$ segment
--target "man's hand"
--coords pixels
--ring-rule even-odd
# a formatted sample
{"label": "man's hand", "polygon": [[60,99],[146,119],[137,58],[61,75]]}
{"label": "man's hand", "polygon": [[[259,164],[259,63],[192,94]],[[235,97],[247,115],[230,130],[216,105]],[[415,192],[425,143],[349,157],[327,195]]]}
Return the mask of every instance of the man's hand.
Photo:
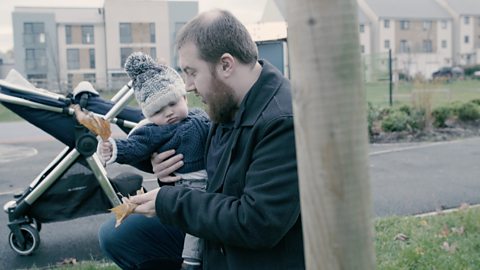
{"label": "man's hand", "polygon": [[160,188],[158,188],[153,190],[146,193],[134,196],[129,198],[128,200],[132,203],[137,205],[134,210],[133,212],[135,213],[142,214],[148,217],[152,217],[156,216],[155,204],[157,195]]}
{"label": "man's hand", "polygon": [[180,176],[172,176],[171,174],[177,170],[184,165],[183,160],[182,162],[183,156],[182,154],[173,155],[175,154],[175,150],[170,150],[160,153],[154,153],[151,160],[152,164],[152,168],[154,173],[159,180],[166,183],[173,182],[180,180]]}

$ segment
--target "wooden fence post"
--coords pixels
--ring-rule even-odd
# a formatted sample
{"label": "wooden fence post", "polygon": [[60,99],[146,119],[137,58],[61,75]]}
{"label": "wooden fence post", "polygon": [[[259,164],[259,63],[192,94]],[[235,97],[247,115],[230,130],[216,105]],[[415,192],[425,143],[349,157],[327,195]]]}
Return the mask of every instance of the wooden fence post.
{"label": "wooden fence post", "polygon": [[353,0],[298,0],[287,2],[288,38],[293,94],[296,139],[306,263],[308,269],[342,269],[371,270],[375,268],[372,210],[368,166],[368,148],[366,96],[362,78],[357,15],[357,3]]}

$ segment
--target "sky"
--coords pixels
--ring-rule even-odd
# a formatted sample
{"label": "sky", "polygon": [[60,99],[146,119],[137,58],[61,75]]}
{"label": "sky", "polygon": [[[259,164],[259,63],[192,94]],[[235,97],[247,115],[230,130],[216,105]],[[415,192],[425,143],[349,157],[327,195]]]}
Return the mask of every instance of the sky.
{"label": "sky", "polygon": [[[13,41],[12,18],[11,14],[13,11],[15,6],[20,6],[43,7],[47,6],[56,7],[102,7],[105,0],[44,0],[40,1],[36,0],[0,0],[0,52],[5,52],[13,48]],[[258,21],[265,6],[267,0],[199,0],[199,12],[215,8],[228,9],[244,23],[250,23]]]}

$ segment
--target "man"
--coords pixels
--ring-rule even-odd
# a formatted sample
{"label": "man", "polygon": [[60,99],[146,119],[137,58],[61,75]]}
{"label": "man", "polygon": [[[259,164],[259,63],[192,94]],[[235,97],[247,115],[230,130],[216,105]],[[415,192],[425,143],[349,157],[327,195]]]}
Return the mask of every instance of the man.
{"label": "man", "polygon": [[[203,269],[304,269],[302,229],[301,221],[290,84],[272,65],[265,61],[258,61],[256,46],[244,26],[229,11],[213,10],[199,15],[183,27],[177,38],[177,45],[180,65],[186,76],[186,90],[197,93],[207,105],[210,117],[214,124],[207,140],[206,160],[208,177],[207,191],[203,192],[172,186],[165,186],[131,198],[137,205],[135,212],[147,216],[158,216],[147,221],[142,215],[129,216],[119,228],[119,232],[113,231],[113,221],[103,225],[100,231],[100,244],[107,255],[123,268],[148,267],[162,269],[168,263],[176,264],[180,255],[178,232],[175,228],[204,239]],[[152,161],[153,170],[162,182],[171,182],[179,179],[169,175],[182,165],[181,155],[173,156],[174,150],[158,154]],[[151,224],[150,229],[161,233],[154,236],[146,229]],[[172,248],[168,247],[168,242],[173,242]]]}

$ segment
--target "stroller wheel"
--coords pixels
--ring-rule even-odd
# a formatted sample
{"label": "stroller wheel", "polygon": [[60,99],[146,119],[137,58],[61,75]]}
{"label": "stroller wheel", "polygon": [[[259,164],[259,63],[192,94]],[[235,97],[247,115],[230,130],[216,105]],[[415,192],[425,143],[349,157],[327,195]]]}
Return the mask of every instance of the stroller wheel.
{"label": "stroller wheel", "polygon": [[40,243],[40,239],[38,231],[30,225],[21,225],[19,229],[21,233],[25,240],[23,244],[19,242],[16,235],[12,232],[10,232],[9,237],[9,243],[11,248],[20,255],[25,256],[32,254],[38,247]]}

